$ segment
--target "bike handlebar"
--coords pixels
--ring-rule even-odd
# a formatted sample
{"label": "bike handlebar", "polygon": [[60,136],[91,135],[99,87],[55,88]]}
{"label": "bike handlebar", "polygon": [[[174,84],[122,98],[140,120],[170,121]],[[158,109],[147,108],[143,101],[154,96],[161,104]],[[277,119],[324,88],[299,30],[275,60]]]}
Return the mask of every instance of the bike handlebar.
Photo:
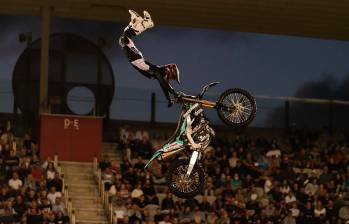
{"label": "bike handlebar", "polygon": [[204,86],[203,86],[199,94],[195,96],[184,94],[186,93],[180,92],[176,92],[176,96],[174,96],[178,99],[182,98],[183,97],[187,97],[193,99],[202,99],[202,98],[206,92],[209,88],[218,84],[220,83],[218,82],[213,82],[208,84]]}

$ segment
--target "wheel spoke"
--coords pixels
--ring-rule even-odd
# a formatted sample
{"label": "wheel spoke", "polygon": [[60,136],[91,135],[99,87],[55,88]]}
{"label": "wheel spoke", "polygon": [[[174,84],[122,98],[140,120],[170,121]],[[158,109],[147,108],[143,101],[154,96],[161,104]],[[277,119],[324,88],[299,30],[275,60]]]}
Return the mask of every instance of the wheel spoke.
{"label": "wheel spoke", "polygon": [[251,115],[254,108],[253,104],[247,96],[239,92],[233,92],[233,93],[226,95],[221,102],[225,108],[222,109],[221,112],[224,117],[231,122],[234,123],[239,124],[237,123],[242,123],[248,120]]}
{"label": "wheel spoke", "polygon": [[179,191],[183,193],[190,193],[195,191],[200,185],[200,176],[197,170],[195,168],[189,178],[186,178],[186,171],[188,166],[186,165],[180,165],[173,171],[171,181],[172,181],[171,186],[178,191]]}

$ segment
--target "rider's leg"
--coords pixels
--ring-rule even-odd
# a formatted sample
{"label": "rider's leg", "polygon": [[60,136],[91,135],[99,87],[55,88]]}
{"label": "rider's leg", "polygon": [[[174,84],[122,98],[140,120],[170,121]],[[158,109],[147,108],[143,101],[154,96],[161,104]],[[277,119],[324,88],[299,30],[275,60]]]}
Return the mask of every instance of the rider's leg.
{"label": "rider's leg", "polygon": [[173,97],[176,93],[171,86],[170,86],[166,77],[166,67],[162,66],[155,65],[145,60],[141,52],[137,48],[131,38],[137,35],[154,26],[154,24],[149,13],[144,10],[144,18],[140,17],[135,11],[129,10],[131,17],[131,21],[129,25],[125,29],[122,35],[119,39],[119,44],[123,49],[128,59],[133,66],[141,73],[148,78],[157,79],[166,97],[169,102],[168,106],[172,105],[174,101],[174,97]]}
{"label": "rider's leg", "polygon": [[165,78],[165,70],[162,68],[149,62],[144,59],[142,54],[136,47],[131,39],[129,39],[128,44],[124,45],[123,49],[128,59],[135,69],[136,69],[142,74],[148,78],[155,79],[157,79],[163,91],[166,98],[169,102],[169,106],[171,106],[173,101],[174,101],[173,97],[176,93]]}
{"label": "rider's leg", "polygon": [[159,72],[159,67],[152,64],[146,61],[145,60],[141,52],[137,48],[131,38],[134,36],[138,35],[148,29],[154,26],[154,24],[149,13],[144,10],[144,18],[140,17],[134,10],[128,10],[131,15],[131,20],[128,26],[125,28],[123,33],[119,39],[119,44],[123,49],[128,59],[133,66],[144,75],[149,78],[157,78],[153,74]]}
{"label": "rider's leg", "polygon": [[127,41],[123,41],[121,45],[129,61],[135,69],[136,69],[145,76],[149,78],[156,79],[160,79],[165,76],[165,71],[158,66],[151,63],[145,60],[141,51],[138,50],[134,43],[130,38],[126,37],[123,38],[127,38]]}

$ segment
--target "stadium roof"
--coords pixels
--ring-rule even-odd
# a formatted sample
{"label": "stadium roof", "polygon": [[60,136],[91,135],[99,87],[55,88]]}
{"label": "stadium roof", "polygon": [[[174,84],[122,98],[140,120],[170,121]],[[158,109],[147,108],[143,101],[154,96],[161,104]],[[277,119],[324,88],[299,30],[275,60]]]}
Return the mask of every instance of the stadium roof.
{"label": "stadium roof", "polygon": [[227,30],[249,32],[289,35],[344,40],[349,40],[349,0],[199,0],[131,0],[13,0],[0,0],[0,14],[33,15],[40,15],[40,7],[45,6],[49,6],[53,8],[53,15],[59,17],[83,19],[107,21],[127,22],[129,18],[126,10],[130,8],[140,11],[146,9],[151,12],[157,24]]}

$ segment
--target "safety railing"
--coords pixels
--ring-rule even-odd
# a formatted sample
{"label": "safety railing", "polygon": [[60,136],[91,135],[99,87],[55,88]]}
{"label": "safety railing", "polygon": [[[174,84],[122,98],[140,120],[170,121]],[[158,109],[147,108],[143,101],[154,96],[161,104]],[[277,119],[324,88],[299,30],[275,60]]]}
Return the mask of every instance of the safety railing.
{"label": "safety railing", "polygon": [[62,173],[62,169],[59,163],[59,158],[57,153],[56,152],[53,158],[54,167],[56,168],[57,172],[61,174],[62,186],[62,193],[65,206],[67,210],[67,215],[69,216],[70,224],[75,224],[76,222],[75,212],[73,208],[72,201],[69,194],[69,189],[67,185],[65,183],[64,173]]}
{"label": "safety railing", "polygon": [[75,216],[75,212],[73,207],[72,200],[69,193],[69,189],[67,185],[65,185],[64,188],[64,201],[67,211],[68,217],[69,215],[70,224],[75,224],[76,219]]}
{"label": "safety railing", "polygon": [[110,196],[108,191],[105,190],[104,183],[102,176],[102,172],[100,168],[98,166],[98,161],[97,157],[94,157],[93,162],[93,171],[98,184],[98,190],[100,198],[101,198],[104,209],[106,212],[107,217],[110,224],[113,224],[114,222],[113,207]]}

